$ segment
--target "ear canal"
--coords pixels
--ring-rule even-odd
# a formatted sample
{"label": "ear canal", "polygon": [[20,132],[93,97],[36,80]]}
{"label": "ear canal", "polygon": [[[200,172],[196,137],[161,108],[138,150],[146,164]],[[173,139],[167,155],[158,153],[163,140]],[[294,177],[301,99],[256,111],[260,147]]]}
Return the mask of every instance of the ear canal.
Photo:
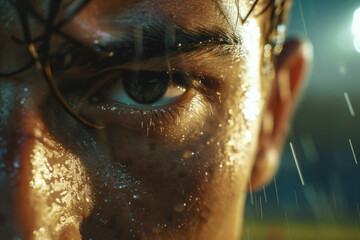
{"label": "ear canal", "polygon": [[257,155],[254,164],[250,181],[252,189],[258,189],[265,185],[272,180],[277,170],[279,163],[279,158],[291,118],[293,110],[297,102],[297,99],[301,91],[304,81],[309,63],[312,57],[312,48],[310,44],[296,40],[285,43],[283,51],[276,59],[276,72],[275,77],[268,101],[263,112],[263,120],[259,137],[259,141]]}

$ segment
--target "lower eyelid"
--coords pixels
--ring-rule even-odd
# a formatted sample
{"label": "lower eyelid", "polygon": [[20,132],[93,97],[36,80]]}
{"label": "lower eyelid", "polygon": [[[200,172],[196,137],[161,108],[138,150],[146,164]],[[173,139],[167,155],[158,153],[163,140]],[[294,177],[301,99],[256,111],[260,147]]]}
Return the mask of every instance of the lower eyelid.
{"label": "lower eyelid", "polygon": [[181,86],[174,83],[170,83],[164,95],[158,100],[150,104],[144,104],[138,103],[129,96],[125,89],[120,80],[115,83],[105,91],[102,98],[106,101],[111,101],[119,104],[130,105],[134,107],[139,107],[144,109],[154,107],[160,108],[164,106],[169,105],[181,98],[189,90]]}
{"label": "lower eyelid", "polygon": [[145,109],[140,107],[138,108],[131,107],[123,104],[119,104],[111,102],[97,103],[91,103],[83,105],[80,110],[82,115],[86,118],[96,123],[105,126],[105,128],[112,128],[116,130],[125,129],[132,131],[134,131],[146,133],[148,127],[153,132],[161,133],[161,128],[166,128],[170,126],[179,124],[186,122],[185,120],[190,117],[191,114],[195,114],[199,116],[205,111],[204,107],[199,104],[201,102],[206,101],[201,95],[194,90],[191,89],[186,92],[184,97],[182,97],[172,104],[160,108],[153,107]]}

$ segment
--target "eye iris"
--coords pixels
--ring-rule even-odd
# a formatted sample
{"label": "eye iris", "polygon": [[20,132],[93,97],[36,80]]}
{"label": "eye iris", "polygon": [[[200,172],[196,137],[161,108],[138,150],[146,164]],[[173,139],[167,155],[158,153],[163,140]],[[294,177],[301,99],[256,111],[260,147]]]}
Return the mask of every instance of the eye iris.
{"label": "eye iris", "polygon": [[137,71],[130,71],[125,73],[124,72],[122,83],[125,90],[130,97],[135,101],[142,104],[150,104],[155,102],[164,96],[167,90],[170,80],[170,75],[164,72]]}

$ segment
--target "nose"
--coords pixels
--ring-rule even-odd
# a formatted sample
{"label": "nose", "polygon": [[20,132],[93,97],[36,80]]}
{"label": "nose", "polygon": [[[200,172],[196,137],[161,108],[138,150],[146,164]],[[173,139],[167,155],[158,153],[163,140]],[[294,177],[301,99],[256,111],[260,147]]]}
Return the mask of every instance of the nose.
{"label": "nose", "polygon": [[26,203],[28,189],[27,184],[29,181],[31,172],[29,158],[33,149],[36,126],[40,124],[39,120],[31,109],[35,110],[31,101],[31,89],[20,83],[18,79],[5,80],[1,79],[0,82],[0,190],[2,194],[0,196],[0,235],[5,239],[24,238],[26,230],[26,223],[31,223],[31,215],[27,208]]}

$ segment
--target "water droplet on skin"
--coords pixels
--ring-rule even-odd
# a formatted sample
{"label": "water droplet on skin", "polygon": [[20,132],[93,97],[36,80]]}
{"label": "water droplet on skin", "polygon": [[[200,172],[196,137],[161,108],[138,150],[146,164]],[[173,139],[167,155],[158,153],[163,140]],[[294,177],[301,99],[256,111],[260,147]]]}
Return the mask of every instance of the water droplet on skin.
{"label": "water droplet on skin", "polygon": [[195,153],[188,150],[185,150],[182,155],[183,158],[186,159],[192,157],[194,154]]}
{"label": "water droplet on skin", "polygon": [[185,209],[186,203],[182,203],[178,204],[174,205],[173,209],[175,211],[173,212],[179,213],[183,212]]}
{"label": "water droplet on skin", "polygon": [[246,138],[250,140],[252,137],[252,133],[249,131],[247,131],[245,132]]}
{"label": "water droplet on skin", "polygon": [[160,224],[157,224],[157,227],[156,225],[153,229],[152,227],[152,232],[156,234],[158,234],[162,232],[162,228],[161,228]]}
{"label": "water droplet on skin", "polygon": [[203,209],[201,209],[200,212],[200,216],[203,220],[207,220],[210,216],[210,210],[207,208]]}
{"label": "water droplet on skin", "polygon": [[14,168],[19,168],[19,164],[16,160],[14,163]]}

